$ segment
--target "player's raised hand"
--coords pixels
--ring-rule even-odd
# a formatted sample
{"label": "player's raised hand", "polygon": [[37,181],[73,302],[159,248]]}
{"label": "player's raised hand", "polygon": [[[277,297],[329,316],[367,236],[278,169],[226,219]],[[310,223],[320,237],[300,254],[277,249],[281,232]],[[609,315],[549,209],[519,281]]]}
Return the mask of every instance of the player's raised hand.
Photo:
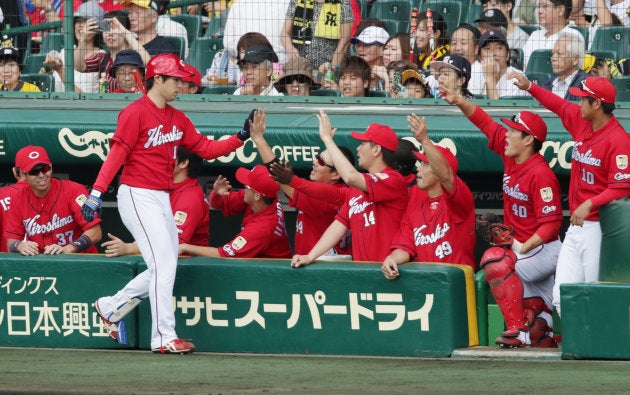
{"label": "player's raised hand", "polygon": [[94,220],[96,213],[100,218],[102,210],[101,208],[102,206],[101,192],[93,190],[90,195],[84,203],[82,207],[82,213],[86,221],[90,222]]}
{"label": "player's raised hand", "polygon": [[303,266],[305,266],[311,264],[313,260],[308,257],[308,255],[296,255],[298,254],[294,255],[291,261],[291,267],[296,268]]}
{"label": "player's raised hand", "polygon": [[409,124],[408,127],[410,131],[411,131],[418,142],[422,143],[428,139],[429,139],[428,134],[428,126],[425,118],[412,113],[411,115],[407,116],[407,120]]}
{"label": "player's raised hand", "polygon": [[508,74],[507,79],[521,90],[528,90],[531,86],[531,81],[529,81],[527,77],[522,73],[514,71],[513,71]]}
{"label": "player's raised hand", "polygon": [[257,138],[262,137],[266,128],[266,119],[267,111],[259,108],[259,109],[254,110],[253,119],[248,118],[247,122],[249,123],[249,132],[252,140],[256,140]]}
{"label": "player's raised hand", "polygon": [[444,99],[447,103],[452,104],[457,104],[458,101],[463,97],[460,92],[459,89],[454,89],[450,87],[444,86],[440,86],[439,88],[441,95],[442,99]]}
{"label": "player's raised hand", "polygon": [[243,125],[242,129],[238,132],[237,133],[237,137],[242,141],[244,141],[250,138],[250,129],[251,123],[254,119],[254,116],[257,111],[257,109],[253,109],[249,114]]}
{"label": "player's raised hand", "polygon": [[229,181],[224,177],[220,175],[219,175],[215,182],[214,181],[213,188],[215,193],[220,196],[227,196],[232,188]]}
{"label": "player's raised hand", "polygon": [[328,115],[324,111],[323,109],[320,109],[319,114],[316,115],[319,121],[319,135],[323,142],[326,139],[333,139],[334,136],[337,129],[333,129]]}
{"label": "player's raised hand", "polygon": [[387,257],[386,257],[381,267],[381,270],[385,277],[390,280],[393,280],[399,277],[400,274],[398,268],[398,264],[389,256]]}
{"label": "player's raised hand", "polygon": [[273,179],[277,182],[281,184],[288,185],[294,177],[294,173],[291,166],[288,160],[283,166],[280,162],[275,162],[270,165],[270,173]]}

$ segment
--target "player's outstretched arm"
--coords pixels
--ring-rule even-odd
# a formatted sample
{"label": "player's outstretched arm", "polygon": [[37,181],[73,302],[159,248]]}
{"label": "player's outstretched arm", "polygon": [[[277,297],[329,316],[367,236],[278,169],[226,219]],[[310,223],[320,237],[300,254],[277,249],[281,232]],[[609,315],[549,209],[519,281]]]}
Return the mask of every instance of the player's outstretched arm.
{"label": "player's outstretched arm", "polygon": [[387,279],[392,280],[398,278],[400,274],[398,269],[398,265],[402,263],[409,262],[411,256],[406,251],[399,249],[395,249],[386,257],[381,267],[381,271]]}
{"label": "player's outstretched arm", "polygon": [[106,257],[111,257],[122,256],[127,255],[140,254],[140,252],[136,242],[128,243],[125,242],[111,233],[107,234],[109,240],[101,244],[102,247],[105,248],[105,253]]}
{"label": "player's outstretched arm", "polygon": [[294,194],[294,188],[288,185],[294,178],[294,173],[290,164],[287,160],[283,166],[279,161],[275,161],[269,165],[269,170],[272,177],[276,182],[278,182],[282,190],[289,199],[292,199]]}
{"label": "player's outstretched arm", "polygon": [[345,234],[348,228],[340,222],[335,219],[322,235],[319,240],[307,255],[295,255],[291,261],[291,267],[296,268],[310,264],[329,250],[334,247]]}
{"label": "player's outstretched arm", "polygon": [[266,119],[267,111],[262,109],[256,109],[254,113],[253,120],[246,120],[249,122],[250,136],[253,142],[254,142],[264,164],[265,163],[269,163],[275,161],[276,157],[264,137],[264,133],[266,128]]}
{"label": "player's outstretched arm", "polygon": [[179,254],[198,256],[215,257],[220,257],[220,255],[217,248],[213,247],[200,246],[188,244],[179,244]]}

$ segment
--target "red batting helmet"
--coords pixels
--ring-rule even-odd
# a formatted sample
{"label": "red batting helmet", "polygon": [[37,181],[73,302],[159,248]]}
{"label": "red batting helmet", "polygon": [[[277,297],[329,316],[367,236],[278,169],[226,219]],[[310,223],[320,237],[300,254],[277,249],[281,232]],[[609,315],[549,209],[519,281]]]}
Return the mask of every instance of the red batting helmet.
{"label": "red batting helmet", "polygon": [[148,80],[156,75],[163,75],[182,78],[191,76],[191,73],[186,69],[185,64],[177,55],[171,54],[160,54],[151,58],[147,64],[146,71],[146,79]]}

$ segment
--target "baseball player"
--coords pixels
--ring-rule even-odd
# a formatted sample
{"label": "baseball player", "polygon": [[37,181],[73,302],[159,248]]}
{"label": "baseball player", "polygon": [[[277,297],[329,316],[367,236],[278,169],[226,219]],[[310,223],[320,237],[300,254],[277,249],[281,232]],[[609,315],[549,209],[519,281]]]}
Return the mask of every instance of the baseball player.
{"label": "baseball player", "polygon": [[100,225],[101,219],[97,217],[85,220],[80,212],[87,195],[87,188],[72,181],[52,178],[52,164],[44,147],[28,145],[19,150],[16,155],[16,166],[23,175],[28,185],[22,186],[11,198],[13,202],[6,218],[5,234],[9,252],[32,256],[40,253],[49,254],[73,253],[78,252],[97,253],[94,243],[100,241],[102,235]]}
{"label": "baseball player", "polygon": [[182,78],[190,76],[180,58],[171,54],[162,54],[152,57],[146,66],[147,93],[121,111],[108,156],[100,170],[90,195],[83,207],[83,214],[89,221],[102,206],[101,194],[105,192],[121,167],[123,167],[117,196],[119,211],[123,222],[137,243],[148,269],[131,280],[124,288],[114,295],[99,298],[95,303],[95,308],[112,337],[118,341],[124,341],[124,323],[120,320],[148,295],[151,303],[152,328],[151,333],[151,347],[154,352],[165,353],[191,353],[195,348],[193,344],[176,336],[172,294],[176,271],[178,252],[177,227],[173,216],[169,192],[175,188],[173,174],[176,163],[176,150],[179,146],[206,159],[213,159],[231,152],[242,146],[249,135],[248,129],[244,129],[229,139],[218,141],[211,140],[197,131],[188,117],[167,103],[176,98],[182,87]]}
{"label": "baseball player", "polygon": [[331,158],[332,163],[351,190],[347,193],[347,200],[341,208],[334,221],[307,255],[296,254],[291,261],[291,267],[300,267],[311,263],[335,245],[346,233],[349,228],[352,234],[352,259],[356,261],[382,261],[388,254],[391,240],[399,227],[401,218],[407,204],[407,188],[405,180],[402,175],[393,169],[395,165],[395,154],[398,144],[396,133],[388,126],[377,124],[371,124],[364,133],[352,132],[350,136],[362,142],[357,148],[359,166],[368,172],[360,174],[346,158],[334,142],[333,137],[336,130],[332,128],[328,115],[321,109],[318,115],[320,136]]}
{"label": "baseball player", "polygon": [[430,262],[465,264],[475,269],[474,250],[476,242],[474,200],[472,193],[465,183],[457,176],[458,162],[450,150],[433,144],[428,135],[427,121],[414,113],[407,117],[409,128],[423,148],[425,153],[413,152],[413,156],[420,161],[417,179],[417,186],[422,192],[414,193],[409,201],[398,231],[391,244],[391,253],[384,259],[381,269],[386,278],[392,280],[400,275],[398,265],[409,261]]}
{"label": "baseball player", "polygon": [[7,244],[7,239],[5,234],[8,212],[14,195],[23,187],[28,184],[26,181],[26,177],[25,173],[20,171],[17,167],[13,167],[12,170],[13,174],[17,181],[16,183],[0,188],[0,224],[2,228],[0,238],[0,252],[8,252]]}
{"label": "baseball player", "polygon": [[573,147],[569,190],[570,226],[566,233],[558,259],[553,290],[553,303],[560,315],[560,285],[566,283],[589,282],[598,280],[599,270],[599,258],[602,234],[599,222],[599,207],[616,199],[630,195],[630,169],[628,165],[628,156],[630,152],[630,137],[612,113],[615,107],[616,89],[608,79],[600,77],[589,77],[583,81],[580,88],[570,87],[568,93],[581,98],[580,104],[576,104],[563,99],[531,82],[523,74],[511,73],[508,78],[514,78],[518,87],[527,91],[544,106],[558,115],[575,142]]}
{"label": "baseball player", "polygon": [[[209,241],[209,227],[210,217],[207,200],[202,189],[197,180],[198,176],[203,164],[203,159],[197,155],[189,153],[180,146],[177,150],[177,158],[174,173],[174,189],[170,193],[170,200],[179,238],[179,244],[190,244],[202,246],[207,246]],[[102,244],[107,257],[111,257],[134,254],[141,254],[136,242],[126,243],[117,237],[108,233],[109,240]]]}
{"label": "baseball player", "polygon": [[[339,209],[346,200],[348,188],[334,166],[330,164],[331,160],[329,153],[325,150],[317,154],[313,160],[312,169],[308,180],[295,176],[289,163],[281,164],[266,141],[263,134],[266,126],[266,111],[258,109],[250,128],[251,138],[255,143],[263,161],[269,169],[272,176],[279,183],[282,190],[289,199],[288,205],[298,210],[296,221],[294,248],[296,254],[307,254],[320,238],[324,232],[333,221]],[[325,253],[327,255],[351,255],[349,233],[346,237],[342,237],[335,247]],[[354,166],[354,156],[350,150],[345,147],[339,147],[349,162]]]}
{"label": "baseball player", "polygon": [[445,88],[445,99],[448,103],[457,105],[465,116],[489,138],[488,147],[500,156],[504,164],[503,187],[504,223],[513,228],[514,236],[510,252],[498,247],[491,247],[482,258],[481,265],[491,290],[505,320],[507,329],[495,342],[503,347],[518,347],[530,345],[536,347],[558,347],[552,336],[552,292],[557,261],[561,246],[559,235],[562,223],[561,189],[558,179],[539,151],[546,138],[547,126],[539,115],[523,110],[510,119],[501,118],[507,128],[492,120],[485,111],[453,90]]}
{"label": "baseball player", "polygon": [[180,245],[180,253],[213,257],[274,258],[291,258],[291,252],[285,228],[283,208],[277,198],[279,186],[271,177],[266,167],[262,165],[257,165],[251,171],[240,167],[236,172],[236,179],[246,187],[238,191],[233,191],[228,180],[220,175],[215,182],[209,200],[212,207],[223,211],[224,215],[229,216],[244,213],[241,232],[230,242],[226,244],[221,248],[209,247],[202,247],[185,244]]}

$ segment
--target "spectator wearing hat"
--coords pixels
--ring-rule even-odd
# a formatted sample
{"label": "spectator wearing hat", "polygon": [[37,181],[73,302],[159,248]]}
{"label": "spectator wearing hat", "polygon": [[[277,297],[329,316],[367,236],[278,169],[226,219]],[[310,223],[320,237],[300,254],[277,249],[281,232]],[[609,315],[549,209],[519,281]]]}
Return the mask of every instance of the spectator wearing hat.
{"label": "spectator wearing hat", "polygon": [[406,89],[406,97],[411,98],[424,98],[430,96],[426,85],[422,77],[417,70],[412,68],[408,68],[402,72],[401,76],[402,84]]}
{"label": "spectator wearing hat", "polygon": [[234,95],[249,95],[272,96],[283,96],[276,89],[273,84],[272,73],[273,75],[273,64],[272,64],[274,52],[271,47],[262,45],[255,45],[246,49],[239,61],[239,66],[244,80],[243,85],[234,92]]}
{"label": "spectator wearing hat", "polygon": [[311,90],[319,85],[312,80],[312,67],[307,59],[301,57],[295,58],[290,56],[289,59],[284,66],[284,75],[274,84],[279,92],[289,96],[310,96]]}
{"label": "spectator wearing hat", "polygon": [[427,193],[414,193],[401,220],[400,227],[391,243],[390,252],[383,260],[381,270],[387,279],[393,280],[401,276],[397,265],[412,261],[463,264],[475,269],[474,249],[476,244],[474,199],[471,191],[465,183],[457,176],[458,164],[457,158],[449,149],[433,144],[428,135],[427,121],[414,114],[407,116],[409,127],[418,142],[422,145],[424,152],[412,152],[413,156],[420,161],[416,185],[421,190]]}
{"label": "spectator wearing hat", "polygon": [[225,216],[243,214],[241,225],[241,231],[232,240],[221,247],[203,247],[187,244],[180,244],[179,251],[185,254],[213,257],[236,258],[291,258],[291,252],[285,228],[283,209],[277,197],[280,187],[271,176],[266,166],[258,165],[251,170],[242,167],[236,170],[236,179],[245,187],[237,191],[233,190],[229,181],[220,175],[213,185],[209,198],[210,206],[223,212]]}
{"label": "spectator wearing hat", "polygon": [[450,42],[450,55],[458,55],[467,59],[470,64],[473,64],[477,59],[479,47],[479,41],[481,34],[477,28],[467,23],[462,23],[455,29],[451,35]]}
{"label": "spectator wearing hat", "polygon": [[395,153],[398,147],[398,136],[389,126],[371,123],[364,133],[352,132],[350,136],[361,142],[357,148],[358,165],[367,172],[360,173],[348,160],[333,140],[334,132],[327,114],[321,109],[318,115],[320,136],[330,156],[331,164],[350,188],[347,194],[347,199],[332,223],[307,255],[297,254],[292,258],[291,267],[299,267],[310,264],[336,245],[349,228],[352,234],[352,260],[357,261],[382,261],[389,253],[390,242],[400,225],[400,220],[407,204],[407,185],[402,175],[394,169],[396,165]]}
{"label": "spectator wearing hat", "polygon": [[[515,6],[515,0],[480,0],[484,11],[491,9],[496,9],[500,10],[507,20],[506,34],[509,46],[513,49],[522,49],[529,37],[529,34],[527,33],[516,24],[513,19],[513,13]],[[526,7],[525,0],[518,1],[522,7]],[[534,6],[530,12],[534,13]],[[538,22],[534,21],[530,24],[535,24]],[[520,22],[524,24],[528,22]]]}
{"label": "spectator wearing hat", "polygon": [[[395,62],[391,62],[387,68],[387,77],[386,81],[387,83],[386,88],[389,93],[389,97],[394,98],[403,98],[408,97],[408,91],[406,83],[411,84],[419,84],[423,87],[425,86],[424,82],[418,72],[418,67],[412,62],[405,60],[400,60]],[[421,82],[417,82],[413,83],[410,79],[410,73],[405,74],[406,71],[415,72],[418,76]],[[413,97],[415,98],[419,97],[415,91]],[[404,80],[404,76],[407,76],[407,80]]]}
{"label": "spectator wearing hat", "polygon": [[136,34],[139,45],[143,47],[152,56],[164,53],[170,53],[179,55],[177,50],[170,41],[157,33],[157,24],[159,15],[165,11],[164,5],[155,0],[122,0],[121,4],[129,10],[129,17],[131,26],[130,31]]}
{"label": "spectator wearing hat", "polygon": [[281,40],[287,55],[287,61],[292,58],[305,57],[316,70],[321,65],[328,62],[334,67],[340,65],[346,53],[352,29],[353,18],[351,6],[349,1],[339,1],[333,2],[298,0],[291,0],[288,6],[282,33]]}
{"label": "spectator wearing hat", "polygon": [[501,10],[489,8],[483,11],[480,17],[474,21],[477,27],[481,34],[489,30],[500,30],[504,33],[506,33],[508,25],[507,19]]}
{"label": "spectator wearing hat", "polygon": [[134,72],[138,72],[142,81],[144,82],[145,68],[140,56],[135,50],[125,50],[118,52],[113,66],[110,70],[110,77],[114,78],[116,82],[113,84],[114,88],[111,93],[143,93],[142,88],[138,86],[134,76]]}
{"label": "spectator wearing hat", "polygon": [[23,68],[23,66],[20,62],[20,57],[19,52],[16,48],[10,47],[0,47],[0,91],[7,91],[34,92],[40,92],[40,89],[36,85],[20,80]]}
{"label": "spectator wearing hat", "polygon": [[609,79],[598,77],[587,77],[578,88],[569,88],[569,93],[582,98],[578,104],[572,103],[544,89],[528,80],[526,76],[518,73],[511,73],[507,78],[516,78],[518,87],[527,91],[546,108],[557,115],[575,142],[573,148],[569,189],[570,226],[565,235],[557,266],[553,295],[553,303],[560,314],[560,285],[566,283],[591,282],[598,280],[601,239],[601,230],[599,222],[599,207],[621,197],[630,196],[630,168],[628,164],[628,156],[630,152],[630,136],[613,114],[615,106],[616,89]]}
{"label": "spectator wearing hat", "polygon": [[182,88],[180,93],[185,94],[201,94],[202,90],[201,73],[193,66],[189,64],[185,64],[185,69],[190,72],[190,76],[182,77]]}
{"label": "spectator wearing hat", "polygon": [[447,25],[442,15],[433,9],[431,19],[433,26],[432,34],[434,38],[430,38],[427,22],[428,18],[426,12],[419,12],[417,18],[417,23],[415,41],[415,50],[414,61],[418,66],[421,71],[429,70],[431,61],[440,60],[449,53],[450,49],[447,33]]}
{"label": "spectator wearing hat", "polygon": [[443,85],[450,89],[457,90],[466,98],[472,98],[473,96],[468,89],[469,82],[471,78],[471,65],[464,57],[457,55],[447,55],[440,61],[435,61],[431,62],[431,70],[432,74],[437,76],[434,86],[428,84],[430,89],[437,97],[441,97],[443,93],[439,90]]}
{"label": "spectator wearing hat", "polygon": [[[445,102],[457,105],[462,112],[488,139],[488,147],[501,157],[504,166],[503,187],[504,224],[514,228],[514,241],[510,247],[514,255],[511,261],[495,263],[482,259],[482,268],[486,274],[486,279],[503,315],[508,328],[495,342],[503,347],[518,347],[530,345],[536,347],[558,347],[550,335],[553,327],[552,310],[552,292],[557,259],[561,246],[559,235],[562,224],[561,188],[558,179],[540,152],[547,135],[547,126],[539,114],[521,110],[510,119],[501,118],[504,126],[493,120],[483,109],[454,91],[446,90]],[[528,316],[527,310],[533,311]]]}
{"label": "spectator wearing hat", "polygon": [[572,95],[568,92],[570,87],[580,87],[582,81],[589,76],[580,68],[584,60],[584,38],[580,35],[560,33],[552,51],[551,60],[552,69],[554,74],[551,78],[541,83],[541,87],[551,91],[555,94],[568,100],[579,102],[580,98]]}
{"label": "spectator wearing hat", "polygon": [[369,89],[381,91],[385,89],[385,83],[382,79],[378,77],[379,71],[384,72],[383,55],[384,47],[390,37],[385,29],[374,26],[370,26],[365,29],[357,36],[352,38],[350,42],[354,45],[357,56],[363,59],[370,66],[372,77],[371,75]]}
{"label": "spectator wearing hat", "polygon": [[469,91],[474,95],[485,95],[490,99],[494,100],[506,96],[527,96],[526,92],[522,91],[515,86],[508,80],[507,75],[512,72],[523,72],[509,65],[510,53],[509,48],[505,34],[499,30],[487,30],[480,38],[479,60],[472,65],[470,82],[468,86]]}
{"label": "spectator wearing hat", "polygon": [[26,184],[13,197],[13,203],[6,219],[7,223],[5,230],[9,252],[30,256],[41,254],[56,254],[82,252],[89,253],[96,253],[95,243],[99,242],[102,236],[99,216],[89,221],[85,220],[81,211],[88,192],[85,186],[69,180],[61,180],[52,177],[52,164],[44,147],[30,145],[20,149],[16,155],[16,168],[25,175]]}

